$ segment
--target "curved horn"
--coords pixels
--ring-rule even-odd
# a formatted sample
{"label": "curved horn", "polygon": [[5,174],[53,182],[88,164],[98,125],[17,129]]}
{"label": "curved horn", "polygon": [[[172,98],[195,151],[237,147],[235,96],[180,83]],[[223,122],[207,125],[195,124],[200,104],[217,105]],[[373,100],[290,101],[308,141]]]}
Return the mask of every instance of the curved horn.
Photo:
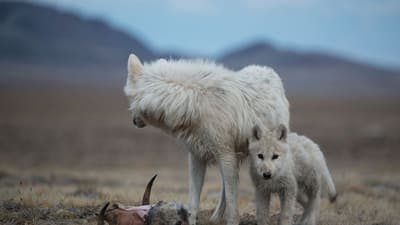
{"label": "curved horn", "polygon": [[100,225],[104,225],[105,216],[105,212],[106,212],[108,205],[109,207],[110,202],[107,202],[102,208],[99,214],[96,213],[97,217],[97,224]]}
{"label": "curved horn", "polygon": [[149,205],[150,203],[150,195],[152,186],[154,181],[157,176],[157,175],[158,174],[154,175],[148,183],[142,199],[142,205]]}

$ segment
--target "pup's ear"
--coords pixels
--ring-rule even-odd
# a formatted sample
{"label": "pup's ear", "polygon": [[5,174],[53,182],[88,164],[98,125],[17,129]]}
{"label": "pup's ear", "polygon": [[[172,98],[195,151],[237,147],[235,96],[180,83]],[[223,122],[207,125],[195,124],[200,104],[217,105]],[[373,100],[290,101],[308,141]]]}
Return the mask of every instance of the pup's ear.
{"label": "pup's ear", "polygon": [[285,125],[281,124],[280,124],[277,130],[277,132],[278,140],[285,141],[287,140],[287,129]]}
{"label": "pup's ear", "polygon": [[143,66],[140,61],[138,57],[136,55],[132,54],[131,53],[128,59],[128,67],[127,65],[128,72],[128,76],[131,78],[133,78],[141,74],[142,72]]}
{"label": "pup's ear", "polygon": [[257,125],[256,124],[253,128],[252,133],[252,137],[256,140],[260,140],[262,135],[262,132],[259,126]]}

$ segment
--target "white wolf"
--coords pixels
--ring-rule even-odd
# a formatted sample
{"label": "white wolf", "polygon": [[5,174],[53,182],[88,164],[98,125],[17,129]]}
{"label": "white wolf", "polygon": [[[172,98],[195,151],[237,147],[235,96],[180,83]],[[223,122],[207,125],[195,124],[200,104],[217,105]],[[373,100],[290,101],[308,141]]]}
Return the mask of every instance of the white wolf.
{"label": "white wolf", "polygon": [[210,62],[199,60],[168,60],[162,59],[143,65],[135,55],[131,54],[128,60],[128,73],[127,82],[124,90],[130,102],[130,109],[133,115],[133,123],[138,127],[143,127],[148,124],[161,129],[173,136],[186,145],[189,151],[189,209],[191,213],[189,220],[192,225],[196,223],[196,219],[207,163],[216,162],[219,168],[222,180],[222,185],[219,203],[210,220],[219,220],[226,210],[228,224],[235,225],[239,224],[239,215],[237,207],[238,164],[241,159],[247,156],[247,138],[251,134],[253,123],[261,124],[267,129],[282,124],[289,125],[289,105],[285,95],[282,83],[278,75],[271,68],[256,66],[249,66],[239,71],[235,72]]}
{"label": "white wolf", "polygon": [[293,216],[296,200],[304,207],[304,212],[300,221],[300,225],[315,225],[318,217],[318,210],[320,201],[321,189],[322,183],[326,184],[331,202],[336,199],[336,192],[334,184],[326,164],[324,157],[317,144],[316,144],[306,137],[291,133],[287,137],[287,128],[281,124],[277,130],[264,132],[256,125],[253,130],[253,136],[249,141],[250,163],[250,172],[256,191],[256,203],[257,225],[264,225],[269,224],[269,204],[272,193],[278,193],[280,198],[281,206],[281,211],[279,221],[279,225],[291,225]]}

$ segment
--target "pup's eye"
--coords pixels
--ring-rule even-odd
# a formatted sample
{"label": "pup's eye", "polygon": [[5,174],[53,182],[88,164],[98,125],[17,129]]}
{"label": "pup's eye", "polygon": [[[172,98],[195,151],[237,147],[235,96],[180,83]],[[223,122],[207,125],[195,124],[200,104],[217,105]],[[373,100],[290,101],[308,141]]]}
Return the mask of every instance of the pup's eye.
{"label": "pup's eye", "polygon": [[182,225],[182,221],[178,221],[174,224],[177,225]]}
{"label": "pup's eye", "polygon": [[263,160],[264,159],[264,155],[263,154],[259,154],[257,155],[259,159]]}
{"label": "pup's eye", "polygon": [[273,154],[272,159],[273,160],[274,160],[279,158],[279,155],[275,154]]}

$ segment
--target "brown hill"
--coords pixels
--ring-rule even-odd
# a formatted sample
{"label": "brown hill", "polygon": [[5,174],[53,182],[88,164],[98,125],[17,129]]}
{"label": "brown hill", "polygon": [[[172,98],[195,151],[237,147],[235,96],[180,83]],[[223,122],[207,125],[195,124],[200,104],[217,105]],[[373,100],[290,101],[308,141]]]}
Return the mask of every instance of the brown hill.
{"label": "brown hill", "polygon": [[0,4],[0,60],[5,61],[41,64],[72,65],[102,64],[113,65],[118,65],[126,59],[127,55],[131,52],[135,52],[144,59],[147,60],[155,58],[154,53],[150,50],[140,41],[136,38],[115,29],[100,20],[94,20],[84,19],[72,14],[59,11],[48,7],[22,2],[4,2]]}
{"label": "brown hill", "polygon": [[[63,12],[47,7],[30,3],[16,2],[1,2],[0,7],[0,65],[2,73],[0,75],[0,85],[7,86],[23,85],[58,86],[72,85],[95,86],[110,86],[119,88],[124,84],[126,61],[129,53],[134,52],[144,61],[150,60],[161,57],[179,58],[184,56],[180,53],[158,53],[150,49],[138,39],[111,27],[102,21],[82,18],[71,13]],[[289,94],[294,95],[342,96],[400,96],[400,72],[372,66],[340,57],[318,52],[300,52],[287,49],[280,49],[263,42],[248,44],[228,52],[216,60],[233,69],[239,69],[250,64],[268,65],[274,68],[282,77]]]}
{"label": "brown hill", "polygon": [[279,49],[265,43],[255,43],[225,54],[218,60],[225,65],[234,69],[239,69],[250,64],[256,64],[269,66],[275,69],[281,76],[289,93],[293,94],[310,95],[321,95],[360,96],[358,95],[367,96],[398,96],[400,93],[400,71],[393,71],[386,69],[373,67],[373,66],[356,62],[336,56],[315,52],[299,52],[291,50]]}

